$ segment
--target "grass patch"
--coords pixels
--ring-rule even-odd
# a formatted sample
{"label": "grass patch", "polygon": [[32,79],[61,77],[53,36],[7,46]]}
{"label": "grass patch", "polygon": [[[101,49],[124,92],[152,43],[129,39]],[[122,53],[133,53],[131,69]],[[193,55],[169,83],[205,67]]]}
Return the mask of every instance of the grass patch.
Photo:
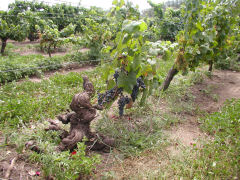
{"label": "grass patch", "polygon": [[0,83],[2,83],[20,79],[25,77],[28,76],[36,75],[42,72],[43,71],[56,70],[62,67],[62,63],[66,61],[67,57],[68,56],[59,57],[47,58],[41,55],[30,55],[22,56],[15,55],[11,56],[5,57],[0,57]]}
{"label": "grass patch", "polygon": [[[85,154],[85,147],[84,143],[79,143],[79,147],[76,156],[71,156],[68,151],[64,152],[57,152],[56,148],[60,141],[58,132],[47,132],[43,129],[48,126],[47,119],[49,118],[54,119],[59,114],[67,110],[74,94],[82,91],[82,74],[87,75],[93,82],[95,87],[102,87],[103,81],[100,80],[100,75],[97,75],[96,71],[77,73],[70,73],[66,75],[57,74],[53,76],[48,80],[43,80],[38,83],[27,81],[20,83],[12,82],[0,87],[0,122],[1,130],[5,136],[5,144],[0,146],[2,149],[6,145],[13,145],[19,153],[23,153],[27,155],[32,162],[37,163],[41,166],[45,177],[49,176],[53,176],[59,179],[75,179],[81,174],[90,175],[96,164],[100,162],[99,156],[92,154],[94,155],[89,156]],[[35,141],[39,148],[44,150],[44,153],[39,154],[25,150],[25,143],[30,140]]]}
{"label": "grass patch", "polygon": [[0,125],[5,126],[17,127],[23,123],[24,124],[30,122],[41,120],[44,120],[48,118],[54,118],[58,114],[66,110],[71,102],[73,95],[77,93],[82,91],[82,75],[84,74],[88,75],[91,80],[94,84],[97,89],[101,88],[103,83],[100,79],[99,75],[96,74],[97,69],[95,72],[75,73],[71,73],[64,75],[57,74],[53,76],[48,80],[43,80],[38,83],[27,81],[21,83],[17,83],[13,82],[0,87],[0,104],[1,102],[0,111],[0,118],[1,120]]}
{"label": "grass patch", "polygon": [[198,109],[195,108],[198,108],[194,105],[194,101],[195,97],[189,88],[195,84],[199,84],[203,82],[204,76],[204,72],[200,71],[195,71],[197,72],[189,72],[187,76],[185,75],[178,74],[173,80],[167,91],[162,93],[161,96],[163,98],[167,101],[168,105],[173,113],[179,114],[180,113],[193,114],[193,112],[196,113]]}
{"label": "grass patch", "polygon": [[136,105],[130,109],[126,111],[126,115],[121,118],[122,119],[117,119],[106,116],[99,120],[96,125],[96,129],[100,132],[107,135],[112,137],[116,140],[117,148],[121,153],[124,157],[138,156],[142,153],[147,150],[155,150],[161,148],[166,142],[166,137],[163,136],[162,130],[169,128],[171,125],[180,122],[176,116],[167,114],[162,112],[158,110],[152,109],[153,104],[149,103],[142,107],[140,107],[136,102]]}
{"label": "grass patch", "polygon": [[[98,68],[90,72],[74,73],[70,73],[66,75],[57,74],[53,76],[48,80],[43,80],[38,83],[27,81],[20,83],[12,82],[0,87],[0,112],[1,126],[5,133],[10,135],[11,143],[19,145],[17,147],[20,153],[24,147],[24,143],[29,140],[34,140],[44,149],[50,150],[40,156],[34,153],[29,153],[31,160],[35,162],[40,162],[43,167],[45,175],[53,174],[55,176],[56,172],[62,169],[55,169],[53,162],[59,167],[62,162],[66,163],[62,158],[68,159],[69,154],[55,154],[55,148],[59,141],[57,133],[44,132],[42,125],[49,118],[54,118],[59,114],[67,110],[74,94],[82,91],[82,75],[87,74],[98,92],[105,88],[105,83],[101,76]],[[168,142],[164,136],[162,130],[168,128],[172,125],[180,121],[175,115],[165,113],[159,109],[160,103],[158,90],[155,91],[156,96],[151,97],[143,107],[139,107],[139,102],[136,103],[132,109],[126,110],[126,115],[121,119],[114,119],[104,116],[96,122],[95,126],[96,130],[106,135],[116,139],[117,149],[123,157],[136,157],[141,156],[144,152],[164,149]],[[172,84],[171,88],[168,93],[172,94],[186,87],[181,87],[190,82],[185,79],[177,78],[176,82]],[[171,61],[160,61],[167,66],[161,66],[162,70],[167,72],[172,63]],[[19,129],[15,134],[11,133]],[[54,167],[51,169],[48,172],[49,167]],[[61,159],[61,161],[56,161],[56,159]],[[159,74],[163,79],[163,75]],[[33,124],[36,128],[32,128]],[[165,97],[168,97],[166,92]],[[113,112],[116,114],[119,112]]]}
{"label": "grass patch", "polygon": [[77,62],[81,65],[88,64],[98,64],[99,62],[100,61],[96,60],[89,59],[87,52],[83,53],[79,52],[80,53],[70,53],[63,56],[56,55],[51,58],[47,57],[45,57],[42,55],[26,55],[22,56],[14,53],[8,56],[0,56],[0,83],[4,83],[9,82],[31,76],[36,75],[38,75],[37,76],[42,74],[42,72],[48,71],[57,70],[61,68],[67,64],[72,64],[75,66]]}

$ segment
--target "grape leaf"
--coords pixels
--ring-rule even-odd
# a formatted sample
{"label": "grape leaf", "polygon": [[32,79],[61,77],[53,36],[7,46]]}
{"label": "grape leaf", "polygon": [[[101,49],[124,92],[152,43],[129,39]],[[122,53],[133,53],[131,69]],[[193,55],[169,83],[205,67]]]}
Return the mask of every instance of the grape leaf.
{"label": "grape leaf", "polygon": [[131,71],[127,74],[123,72],[120,72],[119,75],[118,80],[118,84],[117,82],[118,87],[120,87],[125,88],[123,89],[129,93],[131,93],[134,86],[135,84],[136,86],[136,74],[137,76],[136,72],[132,71]]}

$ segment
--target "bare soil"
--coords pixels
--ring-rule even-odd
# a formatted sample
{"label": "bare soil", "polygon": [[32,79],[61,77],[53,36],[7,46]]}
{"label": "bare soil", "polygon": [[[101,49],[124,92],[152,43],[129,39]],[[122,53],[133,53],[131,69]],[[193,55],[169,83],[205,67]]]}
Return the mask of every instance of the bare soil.
{"label": "bare soil", "polygon": [[[199,108],[199,110],[203,112],[212,113],[220,110],[224,103],[227,99],[233,99],[231,98],[240,99],[240,73],[236,72],[228,71],[222,71],[216,70],[213,74],[210,79],[206,77],[203,82],[199,84],[197,84],[190,88],[191,94],[195,97],[194,102],[195,106]],[[171,139],[180,143],[185,146],[191,146],[196,143],[198,139],[212,139],[208,135],[204,133],[200,130],[198,120],[199,116],[197,113],[193,116],[185,115],[185,121],[177,126],[172,128],[171,130],[167,132]],[[179,148],[175,146],[175,147],[170,146],[169,149],[173,156],[174,155],[179,154]]]}
{"label": "bare soil", "polygon": [[39,178],[36,173],[37,171],[41,172],[40,167],[38,164],[33,164],[27,161],[25,155],[21,154],[19,155],[13,148],[9,147],[8,147],[1,150],[0,155],[1,159],[0,160],[0,179],[3,178],[5,178],[6,172],[10,165],[12,160],[15,158],[17,158],[17,159],[14,165],[9,179],[16,180],[31,180],[40,179],[40,175]]}

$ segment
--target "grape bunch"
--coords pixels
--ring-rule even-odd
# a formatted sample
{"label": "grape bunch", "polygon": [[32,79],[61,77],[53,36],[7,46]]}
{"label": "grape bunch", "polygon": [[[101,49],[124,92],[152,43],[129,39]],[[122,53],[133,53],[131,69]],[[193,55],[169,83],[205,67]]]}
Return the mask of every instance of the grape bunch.
{"label": "grape bunch", "polygon": [[146,87],[142,78],[142,76],[141,76],[137,78],[137,86],[142,88],[145,89]]}
{"label": "grape bunch", "polygon": [[116,83],[117,85],[117,80],[119,76],[119,72],[117,71],[116,70],[113,76]]}
{"label": "grape bunch", "polygon": [[119,115],[120,117],[123,116],[124,110],[125,105],[129,103],[130,102],[130,98],[128,96],[124,96],[122,94],[118,101]]}
{"label": "grape bunch", "polygon": [[141,76],[137,78],[137,83],[133,88],[131,95],[132,100],[134,103],[136,99],[139,92],[139,88],[141,88],[145,89],[146,87]]}
{"label": "grape bunch", "polygon": [[119,88],[115,86],[116,87],[111,88],[113,89],[108,90],[104,93],[98,93],[98,105],[102,106],[103,104],[113,101],[117,95],[118,96],[121,93],[123,89],[121,88]]}

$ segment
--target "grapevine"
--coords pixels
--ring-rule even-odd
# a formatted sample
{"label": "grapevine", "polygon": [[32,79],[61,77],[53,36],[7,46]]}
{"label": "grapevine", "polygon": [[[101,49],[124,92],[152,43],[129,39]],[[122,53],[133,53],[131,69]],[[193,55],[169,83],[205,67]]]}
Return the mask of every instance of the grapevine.
{"label": "grapevine", "polygon": [[117,71],[116,70],[113,76],[116,83],[117,83],[117,80],[119,76],[119,72]]}

